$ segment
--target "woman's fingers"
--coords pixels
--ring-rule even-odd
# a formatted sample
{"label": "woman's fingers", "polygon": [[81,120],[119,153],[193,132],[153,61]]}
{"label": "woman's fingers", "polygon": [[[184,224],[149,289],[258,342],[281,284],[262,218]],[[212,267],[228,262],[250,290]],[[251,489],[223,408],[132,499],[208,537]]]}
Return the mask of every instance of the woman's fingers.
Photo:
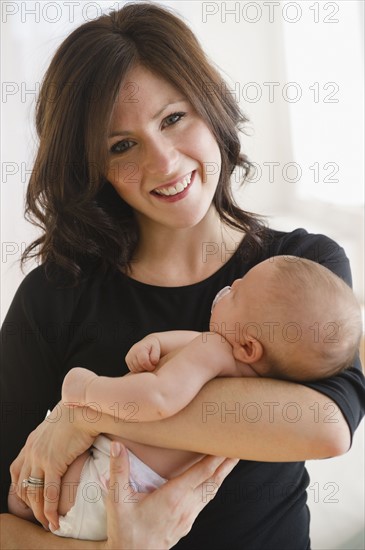
{"label": "woman's fingers", "polygon": [[[77,408],[70,410],[60,402],[47,417],[28,437],[25,445],[10,468],[13,485],[17,494],[32,510],[36,518],[47,528],[50,522],[57,530],[58,524],[58,502],[60,494],[60,485],[61,479],[70,464],[91,445],[97,434],[95,430],[91,428],[95,425],[85,421],[83,408]],[[28,480],[29,476],[35,478],[35,483],[22,487],[23,480]],[[37,487],[37,480],[44,480],[44,487]]]}
{"label": "woman's fingers", "polygon": [[198,487],[204,482],[210,479],[214,475],[217,470],[227,459],[224,457],[206,456],[191,467],[182,474],[177,478],[174,479],[185,486],[186,481],[189,480],[190,488],[195,489]]}
{"label": "woman's fingers", "polygon": [[[46,486],[45,474],[41,467],[33,467],[29,472],[28,458],[25,452],[23,455],[24,459],[18,478],[18,489],[17,494],[32,510],[35,517],[47,530],[48,528],[48,521],[44,512],[44,493]],[[44,485],[42,486],[32,485],[28,480],[30,476],[36,480],[43,481]]]}
{"label": "woman's fingers", "polygon": [[110,469],[109,492],[109,498],[113,492],[118,492],[124,489],[125,484],[129,483],[129,462],[125,447],[121,443],[116,441],[112,441],[110,448]]}
{"label": "woman's fingers", "polygon": [[43,488],[37,487],[27,486],[27,499],[35,517],[43,526],[44,528],[48,530],[48,523],[47,519],[44,514],[43,510],[44,506],[43,492]]}
{"label": "woman's fingers", "polygon": [[195,489],[198,505],[199,503],[202,509],[215,497],[224,480],[237,464],[239,461],[239,459],[233,459],[227,458],[219,465],[211,477],[203,481],[200,486]]}
{"label": "woman's fingers", "polygon": [[135,521],[133,512],[134,496],[130,486],[129,475],[129,459],[125,448],[120,442],[112,441],[110,451],[110,472],[109,489],[107,501],[107,528],[108,534],[107,545],[107,549],[133,548],[139,548],[139,546],[135,546],[133,541],[135,530],[143,531],[144,525],[137,525]]}
{"label": "woman's fingers", "polygon": [[46,519],[47,523],[51,523],[54,530],[59,529],[58,501],[59,502],[61,487],[61,477],[55,473],[51,474],[51,472],[48,476],[47,473],[45,478],[44,497],[44,503],[43,514]]}
{"label": "woman's fingers", "polygon": [[[12,463],[10,467],[10,472],[12,485],[12,489],[17,495],[20,499],[25,500],[23,498],[26,494],[26,490],[22,483],[22,482],[25,477],[23,466],[24,466],[25,454],[25,448],[23,447],[16,459]],[[23,477],[22,477],[22,470],[23,472]]]}
{"label": "woman's fingers", "polygon": [[[166,526],[166,538],[171,545],[175,544],[184,536],[189,533],[196,518],[200,512],[214,497],[226,476],[228,475],[237,463],[239,459],[227,459],[223,457],[206,456],[183,473],[177,477],[169,481],[163,486],[155,492],[159,491],[162,500],[159,506],[160,509],[166,508],[165,513],[170,517],[170,521]],[[150,499],[153,498],[154,492],[146,498]]]}
{"label": "woman's fingers", "polygon": [[118,442],[111,442],[109,495],[107,501],[108,538],[106,548],[111,549],[123,548],[138,549],[158,548],[163,549],[170,548],[189,532],[198,514],[215,495],[224,479],[237,464],[238,460],[219,457],[205,457],[182,474],[168,482],[148,495],[136,493],[130,482],[129,475],[129,462],[127,452],[124,446]]}
{"label": "woman's fingers", "polygon": [[175,539],[175,543],[181,538],[189,533],[197,516],[201,511],[216,495],[221,485],[225,478],[232,470],[238,462],[238,459],[227,459],[223,457],[206,456],[181,475],[169,482],[162,489],[166,488],[170,492],[169,499],[170,509],[176,516],[180,513],[180,521],[175,533],[180,535]]}
{"label": "woman's fingers", "polygon": [[30,472],[29,471],[29,467],[25,464],[27,457],[24,447],[11,465],[10,470],[12,481],[12,489],[16,494],[25,504],[31,508],[36,519],[48,530],[48,521],[43,512],[44,500],[43,495],[44,487],[40,487],[29,484],[28,480],[29,476],[39,480],[44,480],[44,472],[39,468]]}
{"label": "woman's fingers", "polygon": [[25,452],[24,447],[23,447],[16,459],[13,461],[10,467],[10,473],[12,482],[14,485],[14,487],[17,487],[20,474],[22,466],[24,462],[24,458]]}
{"label": "woman's fingers", "polygon": [[24,452],[24,459],[18,472],[13,474],[14,471],[12,469],[14,462],[11,467],[11,471],[12,479],[14,477],[17,496],[23,500],[29,505],[29,502],[27,498],[27,487],[26,482],[28,478],[29,474],[29,470],[25,465],[25,459],[26,457]]}
{"label": "woman's fingers", "polygon": [[239,462],[239,459],[235,458],[226,458],[222,464],[218,467],[213,477],[213,480],[220,486],[224,480],[227,476]]}

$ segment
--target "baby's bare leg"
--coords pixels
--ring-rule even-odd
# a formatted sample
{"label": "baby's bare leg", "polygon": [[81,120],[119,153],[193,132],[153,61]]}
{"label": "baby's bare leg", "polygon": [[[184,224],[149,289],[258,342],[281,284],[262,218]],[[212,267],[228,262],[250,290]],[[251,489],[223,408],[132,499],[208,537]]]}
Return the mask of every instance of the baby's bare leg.
{"label": "baby's bare leg", "polygon": [[8,508],[10,513],[16,516],[26,520],[36,522],[36,520],[31,508],[28,507],[23,500],[18,497],[14,490],[10,489],[8,496]]}
{"label": "baby's bare leg", "polygon": [[99,377],[93,372],[87,369],[80,367],[73,367],[66,375],[63,381],[62,390],[62,401],[65,403],[75,403],[83,406],[87,401],[86,397],[87,387],[91,382]]}

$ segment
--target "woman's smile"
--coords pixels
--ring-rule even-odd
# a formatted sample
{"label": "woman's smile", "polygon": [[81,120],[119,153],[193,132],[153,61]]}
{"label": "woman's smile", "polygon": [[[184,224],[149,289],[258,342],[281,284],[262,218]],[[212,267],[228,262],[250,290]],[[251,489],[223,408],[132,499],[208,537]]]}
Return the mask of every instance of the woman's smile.
{"label": "woman's smile", "polygon": [[[149,227],[151,222],[165,228],[178,229],[196,226],[204,219],[210,209],[220,176],[221,166],[221,156],[219,147],[215,138],[208,126],[181,92],[164,79],[141,65],[136,65],[128,74],[125,82],[134,82],[137,102],[127,103],[129,89],[127,85],[121,87],[121,91],[112,116],[108,142],[109,154],[109,166],[107,178],[121,197],[135,212],[139,225],[144,224]],[[131,165],[134,170],[131,178]]]}
{"label": "woman's smile", "polygon": [[193,184],[194,178],[196,171],[194,170],[186,175],[174,181],[163,185],[150,192],[159,199],[164,201],[171,202],[175,202],[180,200],[186,197],[190,189]]}

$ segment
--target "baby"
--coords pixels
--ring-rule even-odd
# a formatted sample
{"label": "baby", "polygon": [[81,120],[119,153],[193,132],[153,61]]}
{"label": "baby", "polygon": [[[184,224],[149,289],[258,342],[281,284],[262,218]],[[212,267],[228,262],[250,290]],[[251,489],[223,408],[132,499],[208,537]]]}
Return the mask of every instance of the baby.
{"label": "baby", "polygon": [[[105,413],[110,414],[110,404],[119,403],[118,411],[122,413],[132,405],[135,421],[154,421],[174,415],[188,404],[208,381],[216,377],[260,376],[299,381],[309,381],[333,376],[351,365],[358,349],[362,328],[360,308],[350,288],[328,269],[313,261],[292,256],[276,256],[256,265],[242,278],[220,291],[213,302],[209,332],[178,331],[150,334],[132,346],[125,359],[131,373],[120,378],[100,377],[87,369],[73,368],[65,377],[62,390],[62,399],[65,404],[81,405],[94,403]],[[109,468],[109,451],[110,441],[106,435],[99,435],[90,452],[86,452],[71,465],[63,478],[59,505],[60,529],[53,532],[59,535],[92,540],[106,539],[106,521],[104,499]],[[131,472],[131,487],[140,492],[150,492],[200,459],[201,455],[190,452],[155,448],[118,438],[128,446]],[[70,485],[77,486],[76,496],[70,494]],[[13,513],[17,514],[13,500],[9,496],[9,507],[13,502]]]}

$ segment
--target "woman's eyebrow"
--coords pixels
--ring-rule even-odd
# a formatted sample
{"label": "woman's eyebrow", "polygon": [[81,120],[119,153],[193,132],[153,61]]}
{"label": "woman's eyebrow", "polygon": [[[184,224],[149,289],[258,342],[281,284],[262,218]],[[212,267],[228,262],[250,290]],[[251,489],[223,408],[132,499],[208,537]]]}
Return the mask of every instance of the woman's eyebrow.
{"label": "woman's eyebrow", "polygon": [[[154,116],[153,114],[152,120],[156,120],[164,111],[167,107],[180,103],[187,101],[186,98],[179,98],[178,100],[171,102],[169,102],[162,107]],[[110,138],[123,135],[124,136],[128,136],[133,134],[133,132],[126,130],[116,130],[109,134],[108,138]]]}
{"label": "woman's eyebrow", "polygon": [[152,120],[154,120],[158,118],[167,107],[186,101],[186,98],[182,97],[184,98],[180,98],[173,102],[170,102],[164,105],[152,118]]}

